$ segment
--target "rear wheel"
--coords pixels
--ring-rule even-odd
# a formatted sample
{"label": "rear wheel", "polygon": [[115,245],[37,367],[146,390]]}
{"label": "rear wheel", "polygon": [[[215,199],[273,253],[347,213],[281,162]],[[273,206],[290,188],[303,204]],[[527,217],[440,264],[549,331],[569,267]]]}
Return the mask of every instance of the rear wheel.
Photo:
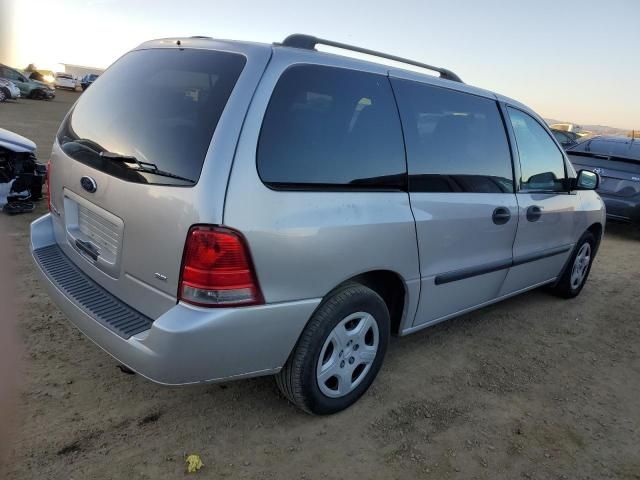
{"label": "rear wheel", "polygon": [[564,298],[572,298],[577,296],[581,291],[588,277],[595,254],[596,242],[595,236],[590,232],[586,232],[580,239],[577,244],[570,260],[558,283],[550,289],[552,293]]}
{"label": "rear wheel", "polygon": [[289,400],[301,409],[314,414],[331,414],[347,408],[358,400],[367,390],[375,378],[382,364],[389,339],[389,314],[385,303],[379,295],[372,290],[359,284],[349,283],[330,294],[313,315],[285,366],[276,377],[277,386]]}
{"label": "rear wheel", "polygon": [[10,95],[7,89],[3,88],[0,88],[0,103],[3,102],[9,98],[10,98]]}

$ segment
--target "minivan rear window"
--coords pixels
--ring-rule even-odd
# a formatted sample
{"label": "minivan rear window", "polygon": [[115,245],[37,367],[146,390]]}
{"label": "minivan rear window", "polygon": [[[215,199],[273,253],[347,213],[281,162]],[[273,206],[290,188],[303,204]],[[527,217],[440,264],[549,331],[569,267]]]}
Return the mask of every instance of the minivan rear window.
{"label": "minivan rear window", "polygon": [[115,63],[84,92],[60,128],[57,138],[64,152],[76,160],[95,168],[128,181],[155,184],[191,186],[198,181],[211,139],[229,97],[246,62],[243,55],[225,52],[189,49],[151,49],[130,52]]}

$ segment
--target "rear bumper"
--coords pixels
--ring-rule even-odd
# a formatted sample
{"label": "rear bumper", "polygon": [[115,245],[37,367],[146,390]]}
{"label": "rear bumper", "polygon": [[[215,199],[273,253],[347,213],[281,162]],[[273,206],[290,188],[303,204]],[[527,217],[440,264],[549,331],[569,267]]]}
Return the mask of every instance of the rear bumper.
{"label": "rear bumper", "polygon": [[[96,344],[120,362],[148,379],[161,384],[176,385],[210,382],[276,373],[285,363],[307,321],[321,300],[314,299],[251,307],[207,309],[179,303],[152,322],[149,329],[125,338],[103,324],[62,289],[46,266],[32,253],[42,248],[55,246],[51,216],[48,214],[31,223],[31,244],[32,256],[49,295],[73,324]],[[73,275],[83,276],[82,272],[74,270]]]}
{"label": "rear bumper", "polygon": [[626,198],[617,196],[609,195],[605,193],[599,193],[606,206],[607,217],[614,219],[640,224],[640,196],[626,197]]}

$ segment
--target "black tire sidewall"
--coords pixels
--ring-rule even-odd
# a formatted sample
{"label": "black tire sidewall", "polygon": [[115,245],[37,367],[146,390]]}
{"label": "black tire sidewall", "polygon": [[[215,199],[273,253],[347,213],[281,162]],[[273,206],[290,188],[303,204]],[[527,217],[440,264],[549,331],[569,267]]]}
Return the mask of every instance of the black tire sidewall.
{"label": "black tire sidewall", "polygon": [[4,96],[4,98],[0,97],[0,102],[3,102],[9,99],[10,97],[9,91],[4,88],[1,88],[0,91]]}
{"label": "black tire sidewall", "polygon": [[[349,297],[347,301],[332,305],[322,305],[319,310],[327,307],[331,311],[322,311],[323,316],[330,316],[330,321],[323,322],[315,332],[310,343],[308,353],[303,362],[301,382],[308,401],[307,407],[315,414],[330,414],[344,409],[356,402],[367,390],[377,375],[383,362],[388,345],[390,325],[388,310],[383,300],[375,292],[361,286],[357,294]],[[379,348],[373,363],[367,375],[353,391],[343,397],[337,398],[328,397],[322,393],[317,382],[316,371],[320,353],[329,334],[338,323],[348,316],[357,312],[365,312],[372,315],[377,324],[379,335]]]}
{"label": "black tire sidewall", "polygon": [[[573,297],[578,295],[584,287],[589,276],[592,265],[595,258],[596,248],[596,240],[594,236],[591,232],[586,232],[580,239],[575,249],[570,262],[565,273],[566,278],[564,279],[567,283],[568,293]],[[591,248],[590,259],[585,275],[580,284],[575,289],[571,285],[571,276],[576,258],[580,250],[585,243],[589,243]]]}

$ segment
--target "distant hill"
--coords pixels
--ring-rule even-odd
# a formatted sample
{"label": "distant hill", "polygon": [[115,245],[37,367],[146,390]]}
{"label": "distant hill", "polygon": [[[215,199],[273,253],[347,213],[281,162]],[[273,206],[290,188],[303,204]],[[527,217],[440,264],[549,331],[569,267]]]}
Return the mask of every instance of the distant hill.
{"label": "distant hill", "polygon": [[[629,136],[631,130],[599,125],[583,124],[579,124],[582,130],[591,132],[597,135],[614,135]],[[575,122],[564,121],[553,119],[544,118],[548,125],[560,123],[573,123]]]}

